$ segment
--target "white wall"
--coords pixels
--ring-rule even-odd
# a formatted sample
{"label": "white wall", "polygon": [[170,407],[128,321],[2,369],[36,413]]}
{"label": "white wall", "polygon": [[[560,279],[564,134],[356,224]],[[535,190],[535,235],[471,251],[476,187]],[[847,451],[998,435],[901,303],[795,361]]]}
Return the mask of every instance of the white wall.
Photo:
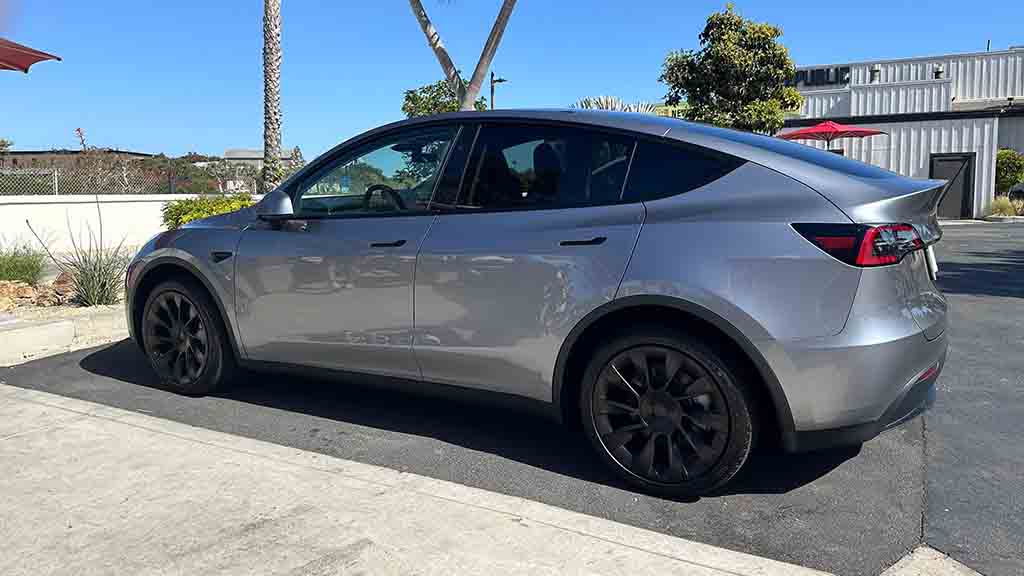
{"label": "white wall", "polygon": [[[954,90],[953,95],[958,101],[976,99],[999,98],[1024,95],[1024,49],[1012,50],[871,62],[851,64],[851,85],[870,84],[870,69],[877,64],[880,68],[879,83],[908,82],[932,79],[934,68],[938,63],[944,66],[944,77],[953,81]],[[800,66],[800,69],[817,67]]]}
{"label": "white wall", "polygon": [[845,88],[838,89],[818,90],[803,92],[804,101],[799,112],[801,117],[817,118],[826,117],[841,117],[850,115],[851,110],[850,101],[850,88]]}
{"label": "white wall", "polygon": [[[32,226],[49,244],[51,251],[66,252],[72,249],[69,227],[77,243],[80,239],[88,244],[90,228],[98,239],[100,218],[97,213],[96,196],[35,196],[0,196],[0,234],[6,242],[21,241],[35,242],[26,224],[27,219]],[[135,247],[140,246],[157,233],[164,229],[161,222],[161,208],[166,201],[192,197],[191,195],[98,195],[103,227],[104,245],[115,246],[123,239],[126,246]]]}
{"label": "white wall", "polygon": [[[888,134],[861,139],[849,138],[833,141],[832,148],[843,148],[847,157],[870,163],[913,178],[928,178],[931,153],[975,152],[975,192],[974,217],[986,215],[994,195],[995,154],[1000,118],[988,118],[943,120],[878,124],[857,124],[858,127],[869,127],[883,131]],[[798,141],[820,148],[825,148],[824,142]]]}
{"label": "white wall", "polygon": [[887,84],[874,84],[852,87],[850,111],[852,116],[869,115],[937,112],[950,111],[952,84],[951,80],[927,80]]}

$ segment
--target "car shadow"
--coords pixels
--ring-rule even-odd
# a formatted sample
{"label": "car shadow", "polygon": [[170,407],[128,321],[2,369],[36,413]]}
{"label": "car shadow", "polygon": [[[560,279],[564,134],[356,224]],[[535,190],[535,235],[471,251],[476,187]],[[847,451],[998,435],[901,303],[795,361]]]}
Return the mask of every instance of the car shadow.
{"label": "car shadow", "polygon": [[946,294],[957,294],[1024,298],[1024,249],[989,251],[973,251],[955,254],[949,261],[940,261],[937,285]]}
{"label": "car shadow", "polygon": [[[469,449],[489,453],[563,475],[625,489],[630,489],[608,473],[586,445],[581,434],[546,417],[518,406],[480,401],[475,395],[473,401],[341,380],[332,380],[278,373],[246,372],[238,381],[215,397],[379,429],[432,438]],[[789,455],[775,449],[758,450],[743,471],[728,487],[711,497],[733,494],[776,494],[789,492],[822,477],[859,452],[858,448]],[[80,367],[93,374],[130,384],[156,388],[156,378],[144,356],[132,342],[126,340],[95,351],[80,360]],[[176,419],[184,417],[175,413],[158,416]]]}

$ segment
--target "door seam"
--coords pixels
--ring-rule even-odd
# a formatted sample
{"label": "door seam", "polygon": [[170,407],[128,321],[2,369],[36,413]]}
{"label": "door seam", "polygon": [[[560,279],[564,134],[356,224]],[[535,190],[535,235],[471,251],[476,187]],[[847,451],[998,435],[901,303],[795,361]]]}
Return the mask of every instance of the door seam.
{"label": "door seam", "polygon": [[619,291],[626,275],[629,269],[630,264],[637,248],[647,216],[647,208],[645,202],[640,202],[643,211],[642,212],[641,221],[637,231],[632,249],[624,267],[615,291],[612,297],[611,301],[617,300]]}
{"label": "door seam", "polygon": [[419,382],[424,381],[423,370],[420,362],[416,353],[415,342],[417,329],[416,322],[416,281],[418,269],[418,260],[422,249],[432,230],[433,227],[437,222],[440,216],[435,214],[419,242],[417,248],[414,258],[411,287],[411,307],[412,317],[410,335],[410,350],[419,375]]}

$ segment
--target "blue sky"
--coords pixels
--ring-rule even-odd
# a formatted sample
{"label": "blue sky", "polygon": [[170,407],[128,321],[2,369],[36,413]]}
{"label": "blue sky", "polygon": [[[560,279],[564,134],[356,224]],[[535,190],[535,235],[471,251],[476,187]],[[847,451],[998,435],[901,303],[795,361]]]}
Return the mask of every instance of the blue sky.
{"label": "blue sky", "polygon": [[[14,140],[16,150],[76,146],[73,130],[82,126],[93,145],[177,155],[192,151],[219,155],[228,147],[262,147],[262,0],[0,0],[0,35],[62,56],[63,63],[40,63],[27,75],[0,72],[0,137]],[[283,41],[282,96],[284,145],[300,145],[307,160],[362,130],[401,118],[402,91],[443,77],[405,0],[351,1],[283,0]],[[587,95],[610,94],[627,99],[661,100],[666,90],[657,81],[664,55],[672,49],[692,48],[708,14],[724,7],[725,1],[667,0],[519,0],[492,68],[510,81],[497,88],[500,107],[561,107]],[[976,10],[961,1],[838,0],[833,2],[735,1],[738,10],[747,17],[782,26],[785,42],[798,65],[983,50],[989,38],[994,50],[1024,43],[1024,1],[1008,0],[981,3]],[[423,0],[456,63],[470,75],[499,4],[498,0]]]}

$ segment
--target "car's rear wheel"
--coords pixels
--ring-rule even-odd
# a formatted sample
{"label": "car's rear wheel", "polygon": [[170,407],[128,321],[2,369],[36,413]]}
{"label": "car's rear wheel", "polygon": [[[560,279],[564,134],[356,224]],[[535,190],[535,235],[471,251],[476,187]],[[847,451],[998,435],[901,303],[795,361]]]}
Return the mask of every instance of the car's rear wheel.
{"label": "car's rear wheel", "polygon": [[229,379],[234,371],[234,360],[216,308],[207,293],[193,282],[182,280],[168,280],[156,286],[148,296],[143,313],[142,326],[144,348],[150,363],[164,387],[180,393],[194,395],[207,394]]}
{"label": "car's rear wheel", "polygon": [[690,336],[659,327],[653,326],[635,330],[600,347],[592,357],[582,381],[580,403],[583,427],[598,455],[622,479],[641,490],[665,496],[695,496],[714,490],[732,479],[747,460],[753,448],[756,419],[753,395],[746,384],[724,358]]}

